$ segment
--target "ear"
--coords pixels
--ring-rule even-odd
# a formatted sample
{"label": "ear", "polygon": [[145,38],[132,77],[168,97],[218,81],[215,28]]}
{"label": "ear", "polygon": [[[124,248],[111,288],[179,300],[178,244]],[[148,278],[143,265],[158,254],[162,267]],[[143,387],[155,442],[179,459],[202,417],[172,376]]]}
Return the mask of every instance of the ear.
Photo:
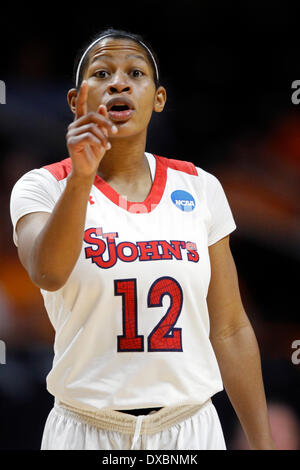
{"label": "ear", "polygon": [[164,108],[166,102],[167,96],[166,89],[162,86],[160,86],[156,91],[153,110],[156,112],[162,112]]}
{"label": "ear", "polygon": [[76,108],[76,101],[77,95],[78,93],[76,88],[73,88],[69,90],[67,94],[67,100],[70,108],[73,113],[74,114],[75,114]]}

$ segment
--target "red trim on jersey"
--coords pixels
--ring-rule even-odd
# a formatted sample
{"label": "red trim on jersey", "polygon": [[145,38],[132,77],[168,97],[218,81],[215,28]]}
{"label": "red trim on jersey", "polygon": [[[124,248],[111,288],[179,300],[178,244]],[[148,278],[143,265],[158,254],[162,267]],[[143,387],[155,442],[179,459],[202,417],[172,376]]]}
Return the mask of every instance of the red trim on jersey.
{"label": "red trim on jersey", "polygon": [[59,162],[45,166],[43,168],[49,171],[58,181],[62,180],[68,176],[68,175],[71,171],[72,167],[72,163],[71,158],[67,158]]}
{"label": "red trim on jersey", "polygon": [[[198,175],[197,170],[194,164],[190,162],[182,161],[159,156],[153,154],[156,159],[156,168],[154,180],[150,192],[144,201],[138,202],[128,201],[116,191],[104,180],[98,175],[95,176],[94,184],[104,195],[114,203],[119,206],[130,212],[136,213],[151,212],[159,203],[163,195],[167,179],[167,169],[169,168],[184,172],[191,175]],[[72,168],[72,163],[71,158],[67,158],[59,162],[42,167],[47,170],[59,181],[67,177]]]}
{"label": "red trim on jersey", "polygon": [[198,173],[196,168],[194,164],[190,162],[177,160],[173,159],[169,159],[165,157],[156,157],[158,158],[166,165],[170,168],[173,169],[184,172],[191,175],[195,175],[198,176]]}
{"label": "red trim on jersey", "polygon": [[156,156],[156,168],[154,180],[150,192],[144,201],[138,202],[128,201],[112,188],[108,183],[103,180],[100,176],[96,175],[94,184],[104,195],[117,205],[132,213],[147,213],[152,211],[160,201],[163,195],[167,178],[167,166],[161,161],[161,157]]}

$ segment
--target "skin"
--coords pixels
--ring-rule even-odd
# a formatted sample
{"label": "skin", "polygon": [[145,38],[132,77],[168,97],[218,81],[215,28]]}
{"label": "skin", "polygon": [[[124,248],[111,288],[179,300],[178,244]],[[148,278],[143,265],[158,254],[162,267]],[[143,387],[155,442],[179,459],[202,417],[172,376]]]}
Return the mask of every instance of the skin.
{"label": "skin", "polygon": [[[144,155],[145,150],[148,125],[153,112],[161,112],[165,106],[166,98],[166,90],[162,87],[155,89],[152,67],[142,46],[130,40],[112,40],[108,38],[102,41],[93,48],[89,56],[89,62],[82,77],[88,82],[88,95],[84,87],[82,99],[87,101],[86,105],[89,112],[99,112],[99,106],[115,96],[127,96],[134,102],[135,112],[129,121],[117,125],[118,131],[117,135],[109,134],[111,149],[107,150],[99,164],[98,173],[106,181],[118,192],[126,195],[128,200],[143,201],[151,189],[151,180],[147,161]],[[76,114],[76,104],[77,92],[75,88],[68,92],[68,100],[71,110]],[[71,124],[70,134],[77,131],[77,124],[73,122],[74,128]],[[106,107],[102,107],[103,115],[105,115]],[[107,76],[100,79],[101,73]],[[134,72],[141,76],[134,77]]]}
{"label": "skin", "polygon": [[249,443],[250,448],[254,450],[276,450],[275,445],[272,437],[262,376],[260,354],[255,334],[245,311],[240,295],[237,271],[230,247],[229,235],[209,247],[209,251],[211,266],[211,279],[207,299],[208,309],[210,313],[210,338],[219,366],[225,390],[238,417]]}
{"label": "skin", "polygon": [[[155,88],[152,67],[142,47],[132,41],[105,39],[93,48],[89,56],[89,62],[84,72],[84,79],[79,91],[72,89],[68,92],[68,101],[75,118],[69,126],[66,138],[67,146],[72,163],[72,170],[69,176],[65,190],[56,205],[51,215],[43,213],[34,213],[26,215],[19,220],[16,229],[18,236],[18,251],[20,259],[33,282],[40,288],[51,291],[57,290],[65,284],[76,263],[81,249],[88,198],[96,173],[105,180],[119,193],[136,202],[144,201],[151,188],[152,181],[149,167],[144,154],[146,141],[147,127],[153,112],[162,112],[166,101],[166,92],[163,87]],[[119,124],[110,121],[105,104],[110,98],[123,96],[130,97],[136,107],[133,117],[127,122]],[[102,70],[108,72],[108,78],[99,78],[95,73]],[[138,70],[142,72],[135,78],[133,70]],[[136,58],[127,56],[137,55],[143,58]],[[60,263],[64,254],[64,264]]]}
{"label": "skin", "polygon": [[[99,42],[91,51],[80,90],[72,89],[68,92],[68,101],[75,118],[68,128],[67,145],[72,163],[72,170],[67,180],[66,187],[51,214],[41,213],[28,214],[19,220],[17,227],[19,257],[33,282],[40,288],[51,291],[61,288],[67,281],[81,251],[88,200],[95,175],[99,175],[128,200],[143,201],[150,191],[152,182],[148,165],[144,155],[148,125],[153,112],[162,112],[166,101],[166,92],[163,87],[155,88],[152,68],[142,47],[130,40],[114,40],[109,38]],[[266,402],[261,373],[259,352],[255,336],[242,304],[235,265],[229,245],[229,236],[209,247],[211,266],[211,280],[207,299],[211,322],[210,337],[220,368],[225,388],[247,436],[251,449],[274,449],[269,424]],[[132,98],[136,111],[128,122],[111,123],[105,104],[112,96],[124,96]],[[143,75],[137,74],[132,70],[141,70]]]}

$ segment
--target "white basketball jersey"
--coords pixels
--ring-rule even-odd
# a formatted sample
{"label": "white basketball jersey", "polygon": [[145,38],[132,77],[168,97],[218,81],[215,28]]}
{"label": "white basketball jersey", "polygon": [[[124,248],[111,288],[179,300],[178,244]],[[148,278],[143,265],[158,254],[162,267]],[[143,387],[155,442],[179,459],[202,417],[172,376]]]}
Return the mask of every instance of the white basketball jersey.
{"label": "white basketball jersey", "polygon": [[[55,337],[53,366],[47,377],[47,389],[59,400],[76,407],[91,410],[103,408],[121,409],[158,407],[189,404],[201,404],[223,388],[217,361],[209,339],[209,316],[206,299],[210,280],[210,265],[208,247],[233,231],[236,227],[222,186],[214,176],[190,163],[165,158],[146,153],[154,181],[151,190],[144,203],[129,202],[97,175],[89,199],[81,254],[66,284],[55,292],[41,290],[47,311],[56,333]],[[14,186],[11,198],[11,215],[14,229],[18,219],[27,213],[38,211],[51,212],[66,185],[66,180],[71,168],[71,159],[65,160],[27,173]],[[17,246],[17,238],[14,230],[14,240]]]}

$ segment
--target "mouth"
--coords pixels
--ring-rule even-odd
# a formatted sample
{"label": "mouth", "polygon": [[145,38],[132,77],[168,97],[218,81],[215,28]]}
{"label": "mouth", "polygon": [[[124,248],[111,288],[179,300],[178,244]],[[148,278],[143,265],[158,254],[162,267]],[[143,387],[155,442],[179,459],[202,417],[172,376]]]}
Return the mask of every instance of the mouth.
{"label": "mouth", "polygon": [[106,106],[107,106],[108,113],[111,120],[117,122],[122,122],[126,121],[131,118],[131,117],[134,112],[134,107],[131,101],[131,100],[123,98],[122,99],[118,98],[114,98],[108,102]]}

